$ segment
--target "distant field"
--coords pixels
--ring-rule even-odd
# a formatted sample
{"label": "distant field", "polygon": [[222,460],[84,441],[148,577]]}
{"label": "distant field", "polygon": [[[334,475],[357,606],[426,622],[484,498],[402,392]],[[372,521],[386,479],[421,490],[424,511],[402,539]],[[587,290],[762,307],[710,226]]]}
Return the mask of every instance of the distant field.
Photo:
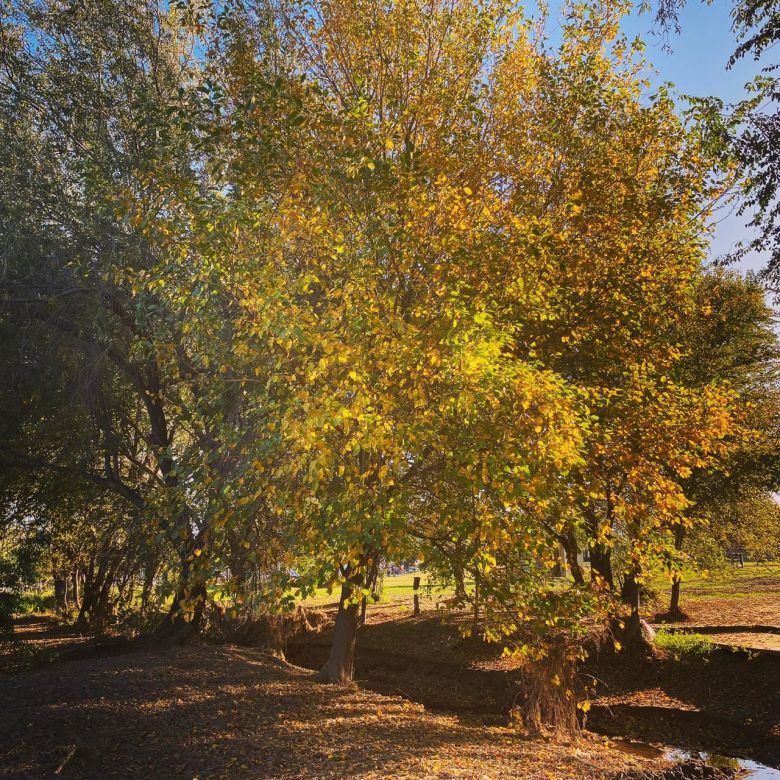
{"label": "distant field", "polygon": [[[780,563],[767,564],[750,562],[742,568],[736,566],[704,576],[690,576],[682,581],[680,607],[689,617],[691,623],[706,625],[719,625],[726,626],[751,625],[780,626]],[[662,613],[668,606],[670,585],[667,580],[656,578],[650,584],[656,592],[656,608]]]}
{"label": "distant field", "polygon": [[[427,587],[429,574],[425,572],[413,572],[393,576],[385,575],[380,601],[387,602],[400,600],[405,598],[411,600],[414,594],[413,583],[415,577],[419,576],[421,580],[419,593],[422,598],[428,595]],[[305,605],[323,605],[338,602],[339,594],[335,588],[331,594],[326,588],[318,588],[314,596],[300,602]],[[431,595],[440,598],[446,598],[455,591],[451,586],[446,588],[433,588]]]}
{"label": "distant field", "polygon": [[[746,562],[744,568],[732,566],[705,576],[698,574],[687,575],[682,582],[682,603],[693,609],[697,605],[705,608],[722,600],[741,601],[755,599],[759,600],[776,599],[780,602],[780,563],[764,563]],[[402,600],[411,600],[413,596],[413,581],[415,576],[421,576],[420,594],[423,599],[428,596],[427,587],[428,575],[425,571],[385,577],[381,597],[381,602],[392,602]],[[653,605],[653,612],[666,606],[671,585],[668,579],[663,576],[656,576],[648,583],[657,596],[657,604]],[[319,606],[337,603],[339,595],[336,589],[330,594],[326,588],[318,588],[314,596],[302,601],[302,605]],[[449,598],[455,590],[451,587],[434,588],[430,595],[435,599]],[[735,603],[729,611],[740,609]]]}
{"label": "distant field", "polygon": [[[705,576],[698,574],[685,575],[682,586],[683,600],[692,602],[717,598],[739,599],[752,598],[758,595],[775,593],[780,595],[780,563],[764,563],[746,562],[744,568],[734,566]],[[411,598],[413,594],[413,581],[415,576],[421,576],[420,596],[427,595],[426,587],[429,575],[425,572],[418,572],[385,577],[381,601],[392,601],[402,598]],[[650,584],[662,603],[667,599],[671,584],[664,576],[652,578]],[[315,595],[303,602],[307,604],[323,604],[337,601],[338,597],[336,590],[329,594],[326,588],[318,588]],[[445,598],[454,592],[453,587],[435,588],[432,595]]]}
{"label": "distant field", "polygon": [[[683,598],[687,601],[693,602],[715,598],[722,599],[737,599],[752,598],[759,594],[780,593],[780,563],[766,563],[746,562],[743,568],[731,565],[724,569],[704,574],[685,574],[682,583]],[[656,576],[648,583],[663,601],[668,597],[671,584],[666,576]]]}

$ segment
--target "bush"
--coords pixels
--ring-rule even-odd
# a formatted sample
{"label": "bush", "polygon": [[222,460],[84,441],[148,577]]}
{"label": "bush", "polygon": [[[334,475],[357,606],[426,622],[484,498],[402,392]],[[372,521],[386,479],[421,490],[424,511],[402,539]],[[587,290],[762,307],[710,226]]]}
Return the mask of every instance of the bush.
{"label": "bush", "polygon": [[25,614],[51,612],[55,610],[55,603],[54,594],[52,590],[40,592],[26,591],[18,595],[15,610],[16,612]]}
{"label": "bush", "polygon": [[676,632],[660,629],[656,635],[655,642],[656,646],[671,653],[678,659],[683,656],[707,656],[715,649],[715,645],[707,636],[695,633]]}

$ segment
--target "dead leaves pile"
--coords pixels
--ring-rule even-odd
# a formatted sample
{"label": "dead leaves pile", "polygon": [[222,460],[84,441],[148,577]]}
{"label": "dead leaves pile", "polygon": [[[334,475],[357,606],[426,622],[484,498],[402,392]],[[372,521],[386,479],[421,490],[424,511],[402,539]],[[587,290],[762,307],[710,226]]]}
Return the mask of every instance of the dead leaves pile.
{"label": "dead leaves pile", "polygon": [[244,780],[250,778],[489,778],[601,778],[648,766],[646,761],[611,750],[602,741],[591,737],[570,745],[524,741],[508,729],[463,723],[453,716],[432,713],[405,699],[357,689],[317,685],[309,673],[257,651],[226,647],[203,647],[164,652],[136,652],[117,657],[78,660],[0,679],[0,698],[5,704],[0,716],[0,776],[18,778],[51,776],[72,751],[59,776],[77,778],[184,778]]}

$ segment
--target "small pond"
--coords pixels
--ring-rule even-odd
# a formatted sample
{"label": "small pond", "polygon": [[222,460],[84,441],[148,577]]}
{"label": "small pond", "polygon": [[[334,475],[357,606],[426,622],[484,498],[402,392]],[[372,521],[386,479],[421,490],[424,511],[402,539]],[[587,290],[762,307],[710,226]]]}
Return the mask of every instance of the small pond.
{"label": "small pond", "polygon": [[700,758],[713,766],[741,770],[740,777],[749,780],[780,780],[780,770],[760,763],[750,759],[725,756],[704,751],[696,753],[679,749],[662,749],[646,743],[620,739],[616,739],[611,742],[616,749],[647,758],[662,758],[673,761],[682,761],[692,758]]}

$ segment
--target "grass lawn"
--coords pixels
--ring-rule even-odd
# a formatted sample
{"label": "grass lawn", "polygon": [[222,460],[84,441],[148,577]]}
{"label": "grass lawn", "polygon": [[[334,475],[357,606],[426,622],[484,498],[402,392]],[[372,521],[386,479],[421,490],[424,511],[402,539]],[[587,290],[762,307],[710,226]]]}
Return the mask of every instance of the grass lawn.
{"label": "grass lawn", "polygon": [[[687,574],[683,579],[682,588],[688,600],[705,599],[714,597],[721,598],[751,598],[763,591],[774,591],[780,589],[780,562],[765,563],[746,562],[743,568],[735,565],[722,570],[703,575],[696,573]],[[652,579],[651,584],[652,588],[662,594],[669,592],[671,585],[666,577],[659,576]]]}
{"label": "grass lawn", "polygon": [[[387,574],[384,578],[380,602],[390,602],[407,599],[411,605],[414,594],[413,584],[415,577],[419,576],[421,580],[419,594],[423,598],[428,596],[427,584],[429,576],[427,572],[421,571],[410,573],[406,573],[393,576]],[[331,594],[326,588],[318,588],[315,595],[300,602],[305,606],[321,606],[338,603],[339,593],[335,588]],[[432,588],[430,595],[436,598],[446,598],[453,594],[454,590],[452,587],[440,588]]]}

